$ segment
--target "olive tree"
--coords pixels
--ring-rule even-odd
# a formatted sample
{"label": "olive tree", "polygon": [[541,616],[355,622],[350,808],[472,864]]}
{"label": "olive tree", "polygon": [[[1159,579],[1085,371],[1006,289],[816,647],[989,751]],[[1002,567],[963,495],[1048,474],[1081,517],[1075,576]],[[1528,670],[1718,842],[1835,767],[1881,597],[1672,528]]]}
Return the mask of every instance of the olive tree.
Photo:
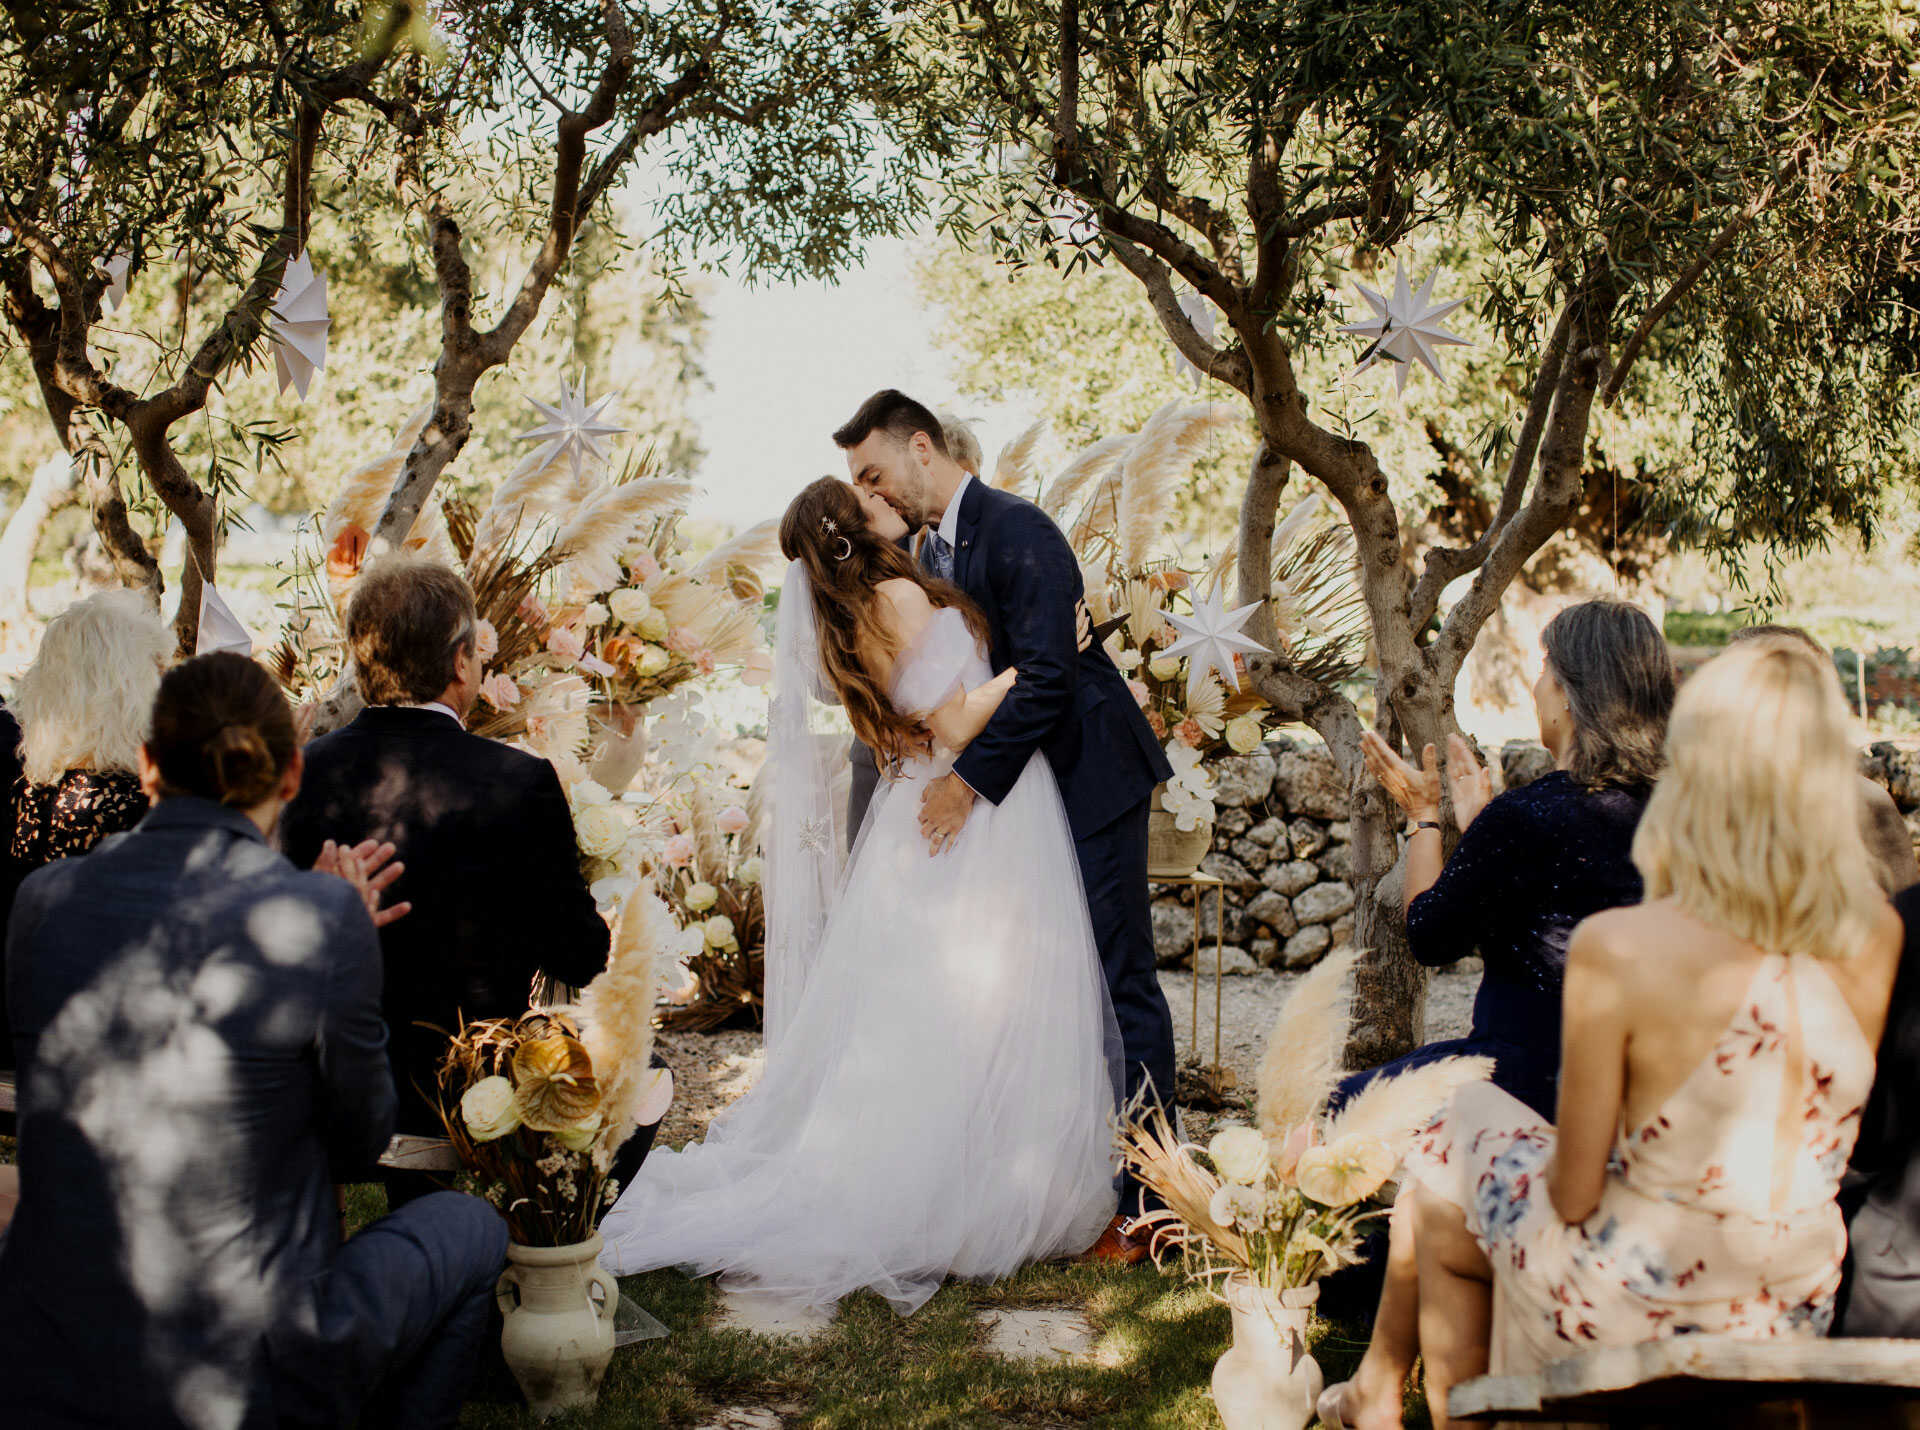
{"label": "olive tree", "polygon": [[[1916,135],[1909,17],[1862,0],[1815,7],[1638,0],[1611,7],[1503,0],[1467,7],[1427,0],[1362,0],[1333,7],[1292,0],[1181,0],[1167,8],[1098,0],[919,0],[908,12],[896,122],[941,156],[952,221],[1014,262],[1115,263],[1133,277],[1169,339],[1189,361],[1242,395],[1261,442],[1239,501],[1240,599],[1263,604],[1250,628],[1270,649],[1250,662],[1252,682],[1277,711],[1321,733],[1352,791],[1359,986],[1349,1061],[1370,1064],[1417,1041],[1425,989],[1398,916],[1396,820],[1360,757],[1363,712],[1338,690],[1294,670],[1267,605],[1266,553],[1282,493],[1302,478],[1325,489],[1352,527],[1377,668],[1375,723],[1390,740],[1417,748],[1454,730],[1453,685],[1473,642],[1527,562],[1575,515],[1595,405],[1634,400],[1639,360],[1657,347],[1686,384],[1696,473],[1665,518],[1700,539],[1738,540],[1765,524],[1780,540],[1814,540],[1835,520],[1870,531],[1887,427],[1912,406],[1911,271]],[[1422,229],[1483,224],[1501,256],[1478,295],[1481,320],[1532,376],[1508,420],[1495,493],[1476,529],[1411,561],[1390,473],[1301,376],[1301,354],[1339,341],[1328,279],[1353,263],[1386,259]],[[1217,322],[1195,322],[1195,294]]]}

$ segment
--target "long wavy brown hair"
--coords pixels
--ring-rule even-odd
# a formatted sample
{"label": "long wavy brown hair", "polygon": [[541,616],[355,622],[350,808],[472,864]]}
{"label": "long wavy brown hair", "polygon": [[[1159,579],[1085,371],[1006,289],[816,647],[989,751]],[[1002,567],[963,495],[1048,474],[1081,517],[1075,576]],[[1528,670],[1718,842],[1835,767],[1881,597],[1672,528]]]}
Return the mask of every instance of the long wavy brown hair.
{"label": "long wavy brown hair", "polygon": [[788,559],[801,561],[809,578],[823,673],[838,695],[859,738],[871,747],[883,764],[898,763],[918,744],[921,732],[917,722],[892,706],[870,663],[874,655],[897,656],[900,643],[887,627],[876,586],[887,579],[907,579],[922,588],[935,607],[959,609],[977,638],[987,639],[986,621],[978,609],[956,585],[928,576],[908,552],[874,532],[853,486],[841,480],[826,476],[811,483],[793,500],[782,519],[779,544]]}

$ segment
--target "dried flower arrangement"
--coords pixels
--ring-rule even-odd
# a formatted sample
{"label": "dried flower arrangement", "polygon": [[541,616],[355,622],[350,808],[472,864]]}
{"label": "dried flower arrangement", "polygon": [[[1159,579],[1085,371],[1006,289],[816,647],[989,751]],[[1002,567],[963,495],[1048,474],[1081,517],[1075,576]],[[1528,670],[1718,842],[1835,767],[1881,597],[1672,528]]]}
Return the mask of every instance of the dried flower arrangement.
{"label": "dried flower arrangement", "polygon": [[1350,951],[1330,956],[1299,982],[1275,1020],[1260,1069],[1254,1126],[1224,1127],[1204,1150],[1181,1142],[1158,1108],[1122,1127],[1120,1152],[1130,1168],[1166,1205],[1148,1216],[1156,1258],[1178,1251],[1193,1279],[1211,1284],[1220,1277],[1243,1275],[1271,1292],[1302,1288],[1353,1260],[1367,1222],[1386,1214],[1384,1193],[1412,1139],[1460,1086],[1489,1075],[1489,1058],[1454,1057],[1373,1082],[1331,1118],[1324,1109],[1336,1082],[1349,1015],[1346,979],[1359,955]]}

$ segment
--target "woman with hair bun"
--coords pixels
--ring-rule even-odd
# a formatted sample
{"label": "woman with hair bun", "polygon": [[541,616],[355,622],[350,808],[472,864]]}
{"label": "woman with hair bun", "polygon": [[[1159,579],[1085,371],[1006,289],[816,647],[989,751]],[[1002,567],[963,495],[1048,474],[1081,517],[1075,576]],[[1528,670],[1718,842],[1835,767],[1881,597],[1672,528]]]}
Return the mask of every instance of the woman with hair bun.
{"label": "woman with hair bun", "polygon": [[178,665],[162,679],[137,765],[153,810],[135,829],[31,874],[21,887],[8,931],[6,973],[19,1054],[19,1206],[0,1251],[0,1380],[17,1423],[194,1427],[353,1422],[376,1386],[393,1424],[451,1426],[481,1342],[506,1242],[505,1226],[486,1203],[451,1193],[420,1199],[342,1244],[332,1186],[371,1169],[389,1140],[396,1103],[380,1009],[382,971],[376,928],[379,850],[328,848],[316,872],[299,871],[267,842],[303,768],[288,703],[264,668],[236,654],[213,654]]}

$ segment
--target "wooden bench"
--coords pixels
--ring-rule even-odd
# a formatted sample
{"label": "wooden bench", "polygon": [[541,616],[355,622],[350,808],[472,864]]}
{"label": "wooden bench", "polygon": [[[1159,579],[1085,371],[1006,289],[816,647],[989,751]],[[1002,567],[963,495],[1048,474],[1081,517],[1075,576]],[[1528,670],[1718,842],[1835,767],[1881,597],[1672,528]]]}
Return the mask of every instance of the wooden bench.
{"label": "wooden bench", "polygon": [[[387,1148],[379,1160],[379,1165],[385,1168],[446,1173],[458,1170],[459,1164],[448,1139],[398,1134],[391,1138]],[[0,1071],[0,1113],[13,1114],[17,1112],[14,1073]]]}
{"label": "wooden bench", "polygon": [[1719,1336],[1677,1336],[1625,1346],[1597,1349],[1554,1362],[1536,1374],[1481,1377],[1454,1387],[1448,1400],[1451,1415],[1474,1420],[1652,1427],[1751,1427],[1755,1430],[1867,1429],[1914,1430],[1920,1426],[1920,1341],[1848,1339],[1743,1340]]}

